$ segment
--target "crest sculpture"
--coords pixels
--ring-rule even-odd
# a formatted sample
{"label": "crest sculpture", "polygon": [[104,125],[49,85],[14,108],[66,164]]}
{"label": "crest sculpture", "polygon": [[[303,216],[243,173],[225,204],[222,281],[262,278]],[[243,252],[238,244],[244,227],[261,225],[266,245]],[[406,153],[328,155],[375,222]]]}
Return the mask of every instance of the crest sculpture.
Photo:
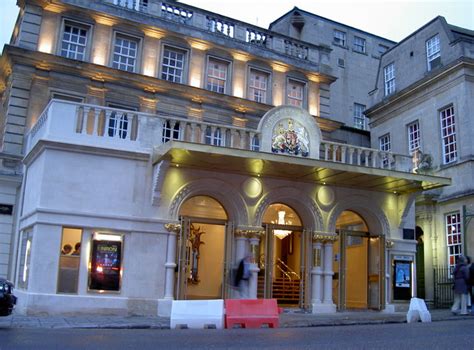
{"label": "crest sculpture", "polygon": [[304,157],[307,157],[309,153],[309,149],[308,145],[309,143],[306,129],[302,126],[297,124],[293,119],[287,119],[286,129],[282,120],[273,130],[272,143],[271,151],[275,153],[287,153],[293,155],[300,155]]}

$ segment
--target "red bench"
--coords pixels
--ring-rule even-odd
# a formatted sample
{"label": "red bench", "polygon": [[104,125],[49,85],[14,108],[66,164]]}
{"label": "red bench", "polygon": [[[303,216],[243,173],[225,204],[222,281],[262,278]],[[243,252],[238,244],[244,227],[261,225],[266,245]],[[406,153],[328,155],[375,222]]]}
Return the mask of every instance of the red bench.
{"label": "red bench", "polygon": [[267,324],[271,328],[277,328],[279,325],[279,314],[281,310],[277,305],[277,299],[225,299],[225,311],[226,313],[225,318],[226,328],[232,328],[236,325],[241,325],[242,328],[259,328],[263,325]]}

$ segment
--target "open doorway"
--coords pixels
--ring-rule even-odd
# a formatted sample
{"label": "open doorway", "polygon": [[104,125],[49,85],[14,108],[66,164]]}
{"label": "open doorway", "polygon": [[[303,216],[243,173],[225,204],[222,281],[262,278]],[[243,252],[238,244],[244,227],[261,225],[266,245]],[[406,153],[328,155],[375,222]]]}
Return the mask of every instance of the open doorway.
{"label": "open doorway", "polygon": [[178,263],[176,281],[176,299],[223,299],[227,294],[229,274],[227,261],[231,259],[231,234],[227,220],[227,213],[219,202],[209,196],[196,196],[187,200],[180,209],[182,229],[177,245],[177,257]]}
{"label": "open doorway", "polygon": [[305,298],[310,294],[305,292],[307,276],[308,257],[307,248],[308,246],[306,234],[302,228],[302,223],[297,213],[290,207],[284,204],[278,203],[269,206],[265,212],[263,218],[263,222],[266,229],[265,236],[260,240],[259,255],[259,265],[260,271],[258,281],[257,297],[262,298],[275,298],[280,305],[299,307],[305,307]]}

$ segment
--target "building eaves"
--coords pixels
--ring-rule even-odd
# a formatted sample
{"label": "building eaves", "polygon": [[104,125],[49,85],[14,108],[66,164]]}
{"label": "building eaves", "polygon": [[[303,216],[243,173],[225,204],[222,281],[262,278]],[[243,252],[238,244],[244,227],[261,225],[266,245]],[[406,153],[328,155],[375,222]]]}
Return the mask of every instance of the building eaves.
{"label": "building eaves", "polygon": [[295,11],[297,11],[309,16],[329,22],[339,26],[342,26],[351,30],[370,36],[389,42],[393,44],[396,44],[397,42],[368,32],[336,21],[327,18],[301,9],[295,6],[294,8],[283,15],[274,21],[270,23],[269,28],[270,31],[272,27],[272,26],[279,21],[288,16]]}

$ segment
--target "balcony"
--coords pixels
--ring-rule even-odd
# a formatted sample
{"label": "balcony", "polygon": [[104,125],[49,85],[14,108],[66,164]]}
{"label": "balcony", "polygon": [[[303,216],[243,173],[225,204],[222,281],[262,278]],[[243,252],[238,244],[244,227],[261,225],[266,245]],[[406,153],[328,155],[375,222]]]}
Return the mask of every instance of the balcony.
{"label": "balcony", "polygon": [[331,184],[370,188],[374,190],[397,192],[403,193],[438,187],[449,184],[449,179],[431,176],[413,174],[412,169],[412,159],[408,156],[345,144],[324,141],[320,143],[319,157],[313,158],[268,152],[259,149],[262,143],[260,130],[204,122],[200,120],[157,114],[157,115],[93,105],[56,100],[51,100],[27,136],[27,156],[41,140],[113,151],[134,152],[153,159],[154,163],[164,160],[185,166],[218,169],[259,176],[264,175]]}
{"label": "balcony", "polygon": [[145,13],[154,17],[170,22],[179,24],[181,29],[187,27],[203,31],[214,37],[217,41],[222,38],[226,38],[231,40],[237,44],[245,44],[242,49],[255,47],[265,49],[285,56],[289,58],[312,64],[319,64],[328,65],[330,49],[325,47],[314,45],[243,22],[181,3],[169,3],[161,1],[151,0],[101,0],[104,2],[128,11],[138,13]]}

